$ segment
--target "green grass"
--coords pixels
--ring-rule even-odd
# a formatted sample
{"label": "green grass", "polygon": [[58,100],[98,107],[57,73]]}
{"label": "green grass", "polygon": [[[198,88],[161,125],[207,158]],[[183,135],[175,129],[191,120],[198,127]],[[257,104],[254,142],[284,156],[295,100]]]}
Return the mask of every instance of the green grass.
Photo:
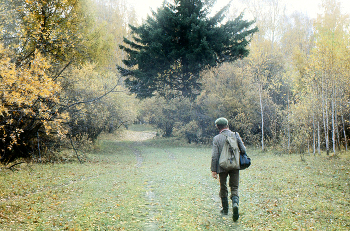
{"label": "green grass", "polygon": [[238,222],[232,222],[230,210],[229,216],[220,216],[220,200],[218,196],[219,182],[211,178],[210,169],[211,147],[187,145],[176,140],[157,139],[143,142],[117,141],[110,137],[100,142],[99,152],[87,154],[88,162],[81,164],[77,163],[33,165],[21,165],[19,171],[14,172],[4,169],[0,170],[0,230],[346,230],[350,230],[349,154],[344,154],[338,158],[328,158],[324,156],[305,156],[305,162],[297,155],[276,155],[248,149],[253,162],[250,168],[241,172],[240,181],[240,218]]}

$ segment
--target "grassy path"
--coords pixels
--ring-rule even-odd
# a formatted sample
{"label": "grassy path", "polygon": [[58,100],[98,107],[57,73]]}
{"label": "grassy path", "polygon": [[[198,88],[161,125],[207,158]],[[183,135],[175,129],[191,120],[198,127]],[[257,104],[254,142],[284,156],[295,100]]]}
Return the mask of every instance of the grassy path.
{"label": "grassy path", "polygon": [[231,210],[229,216],[219,216],[220,202],[218,195],[218,182],[211,178],[209,168],[211,155],[209,147],[185,145],[175,140],[149,140],[153,133],[127,133],[127,140],[118,141],[113,137],[105,137],[101,144],[101,148],[99,152],[89,154],[89,162],[82,164],[75,163],[22,166],[21,170],[14,173],[7,170],[0,170],[0,230],[218,230],[350,230],[349,154],[336,158],[306,156],[305,161],[301,161],[298,155],[277,156],[269,153],[250,152],[254,165],[249,169],[241,172],[240,190],[241,202],[240,210],[241,216],[239,222],[233,223],[231,219]]}

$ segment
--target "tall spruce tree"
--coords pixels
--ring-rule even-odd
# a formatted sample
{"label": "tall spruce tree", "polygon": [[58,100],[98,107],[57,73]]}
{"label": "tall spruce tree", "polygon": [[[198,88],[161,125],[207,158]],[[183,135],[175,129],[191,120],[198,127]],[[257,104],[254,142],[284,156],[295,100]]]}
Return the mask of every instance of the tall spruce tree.
{"label": "tall spruce tree", "polygon": [[123,60],[124,67],[119,66],[120,73],[126,77],[125,81],[131,92],[135,93],[140,98],[152,97],[155,93],[164,96],[169,97],[180,95],[194,99],[201,91],[200,79],[200,71],[208,67],[212,67],[224,62],[230,62],[247,56],[249,52],[247,48],[252,34],[256,32],[257,28],[251,25],[255,22],[243,20],[243,13],[233,20],[223,21],[230,4],[224,7],[212,17],[207,16],[215,0],[172,0],[172,3],[166,2],[151,15],[142,25],[137,27],[130,25],[132,33],[132,39],[124,38],[124,44],[119,47],[127,53],[127,59]]}

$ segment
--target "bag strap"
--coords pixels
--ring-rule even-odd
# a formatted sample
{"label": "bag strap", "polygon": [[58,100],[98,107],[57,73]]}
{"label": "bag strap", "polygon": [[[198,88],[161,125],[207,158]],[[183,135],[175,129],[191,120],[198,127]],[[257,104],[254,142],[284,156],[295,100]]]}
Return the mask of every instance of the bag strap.
{"label": "bag strap", "polygon": [[[245,154],[247,153],[243,153],[241,150],[238,140],[238,136],[236,135],[239,133],[235,132],[230,131],[233,132],[229,134],[233,134],[232,133],[234,134],[237,141],[237,145],[239,150],[239,153],[243,155],[244,154]],[[225,136],[227,140],[227,137],[230,136],[225,134],[221,133],[219,133]]]}
{"label": "bag strap", "polygon": [[[242,154],[243,156],[241,149],[240,148],[240,144],[239,146],[238,141],[237,132],[234,132],[236,137],[238,148],[240,152],[240,154]],[[245,153],[244,152],[244,154],[245,154]]]}
{"label": "bag strap", "polygon": [[[227,138],[228,137],[232,137],[232,136],[224,134],[225,133],[219,133],[221,134]],[[236,132],[233,132],[231,130],[232,133],[229,133],[232,134],[233,133],[234,134],[237,140],[237,137]]]}

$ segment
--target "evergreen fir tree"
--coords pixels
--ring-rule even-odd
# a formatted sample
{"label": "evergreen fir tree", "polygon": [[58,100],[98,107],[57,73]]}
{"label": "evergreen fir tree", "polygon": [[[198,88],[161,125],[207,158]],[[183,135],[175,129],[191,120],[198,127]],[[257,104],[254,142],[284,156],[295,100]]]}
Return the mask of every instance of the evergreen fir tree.
{"label": "evergreen fir tree", "polygon": [[215,66],[224,62],[231,62],[248,55],[248,49],[246,48],[250,41],[251,35],[257,31],[257,27],[251,28],[254,21],[243,20],[243,13],[235,19],[223,22],[229,5],[225,6],[214,17],[208,17],[213,1],[193,0],[173,0],[173,3],[165,3],[139,27],[130,26],[133,34],[132,39],[124,38],[124,45],[120,46],[127,54],[127,59],[123,60],[125,67],[118,67],[122,75],[126,76],[126,86],[140,98],[150,97],[156,93],[166,97],[180,95],[194,99],[200,92],[200,71],[206,68]]}

